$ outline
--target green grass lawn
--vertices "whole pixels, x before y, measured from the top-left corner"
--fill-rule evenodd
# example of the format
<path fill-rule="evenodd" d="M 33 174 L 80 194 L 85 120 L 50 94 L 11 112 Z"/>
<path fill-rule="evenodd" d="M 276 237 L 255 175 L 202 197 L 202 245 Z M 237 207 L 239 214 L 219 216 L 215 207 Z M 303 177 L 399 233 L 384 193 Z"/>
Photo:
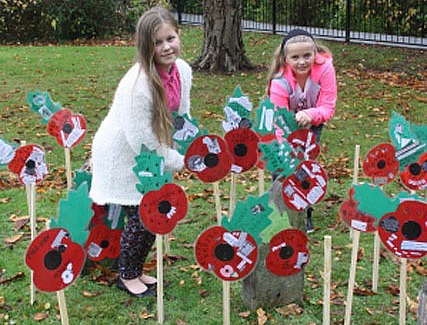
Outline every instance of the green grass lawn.
<path fill-rule="evenodd" d="M 403 114 L 409 122 L 426 124 L 426 55 L 423 51 L 332 42 L 324 42 L 333 51 L 339 90 L 339 97 L 336 113 L 323 133 L 320 161 L 329 174 L 328 192 L 324 201 L 315 207 L 314 219 L 316 231 L 309 235 L 310 262 L 305 269 L 303 312 L 288 315 L 278 308 L 264 308 L 268 324 L 322 324 L 323 270 L 323 237 L 331 234 L 333 247 L 331 320 L 333 324 L 343 324 L 351 255 L 351 242 L 348 229 L 339 219 L 337 213 L 340 203 L 345 199 L 352 180 L 353 152 L 356 144 L 361 145 L 361 158 L 375 145 L 388 141 L 388 122 L 393 110 Z M 53 99 L 75 112 L 83 114 L 87 121 L 87 134 L 83 142 L 71 150 L 72 169 L 78 169 L 89 156 L 92 136 L 108 110 L 115 89 L 120 79 L 132 64 L 135 51 L 132 46 L 112 46 L 104 44 L 99 46 L 0 46 L 0 136 L 8 141 L 35 143 L 44 146 L 50 174 L 37 189 L 36 213 L 39 220 L 37 230 L 43 229 L 46 220 L 57 215 L 58 201 L 66 197 L 63 149 L 48 134 L 38 115 L 30 110 L 26 100 L 29 91 L 48 91 Z M 202 230 L 217 223 L 211 186 L 183 173 L 177 181 L 192 198 L 186 221 L 174 230 L 170 253 L 182 257 L 170 264 L 165 263 L 164 276 L 168 284 L 165 290 L 165 324 L 222 324 L 222 281 L 198 268 L 193 253 L 193 244 Z M 38 318 L 45 318 L 41 324 L 60 323 L 56 294 L 37 292 L 35 305 L 30 305 L 30 273 L 24 262 L 25 251 L 30 242 L 29 224 L 18 230 L 14 218 L 28 215 L 25 190 L 6 169 L 0 170 L 0 282 L 0 323 L 5 324 L 34 324 Z M 65 290 L 70 324 L 156 324 L 156 298 L 136 300 L 111 285 L 115 277 L 102 262 L 97 269 L 84 274 L 71 286 Z M 244 40 L 248 57 L 260 67 L 257 71 L 223 75 L 194 72 L 192 95 L 192 114 L 209 132 L 221 134 L 222 109 L 226 99 L 238 84 L 256 107 L 264 94 L 266 75 L 271 55 L 281 37 L 263 34 L 245 33 Z M 399 304 L 399 261 L 382 246 L 378 293 L 370 294 L 374 235 L 361 233 L 352 324 L 398 324 Z M 425 259 L 409 262 L 407 285 L 407 324 L 416 325 L 416 304 L 418 292 L 427 274 Z M 231 283 L 231 324 L 258 324 L 257 312 L 244 313 L 249 310 L 241 301 L 241 282 Z M 185 27 L 183 31 L 183 58 L 191 63 L 200 52 L 204 31 L 195 27 Z M 257 172 L 252 171 L 238 178 L 237 199 L 242 200 L 258 193 Z M 229 178 L 220 183 L 224 215 L 228 211 Z M 391 195 L 402 189 L 396 183 L 385 186 L 385 190 Z M 7 244 L 8 240 L 19 234 L 24 236 L 14 244 Z"/>

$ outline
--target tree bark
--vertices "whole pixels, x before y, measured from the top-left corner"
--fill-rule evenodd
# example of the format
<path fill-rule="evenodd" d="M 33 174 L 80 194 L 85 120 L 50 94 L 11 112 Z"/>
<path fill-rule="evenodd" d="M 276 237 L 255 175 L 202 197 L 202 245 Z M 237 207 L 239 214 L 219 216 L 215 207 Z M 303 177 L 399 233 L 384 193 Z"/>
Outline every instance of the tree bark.
<path fill-rule="evenodd" d="M 420 290 L 418 299 L 419 303 L 418 308 L 418 317 L 417 325 L 427 325 L 427 281 L 426 281 L 423 286 Z"/>
<path fill-rule="evenodd" d="M 268 251 L 268 244 L 263 244 L 259 246 L 259 261 L 251 274 L 242 280 L 243 285 L 242 289 L 243 301 L 247 307 L 253 310 L 260 307 L 267 308 L 294 303 L 301 304 L 303 299 L 304 277 L 304 272 L 302 271 L 294 275 L 288 276 L 277 276 L 271 273 L 265 266 L 265 261 Z M 275 180 L 269 192 L 269 200 L 277 206 L 280 213 L 287 212 L 291 226 L 306 232 L 305 218 L 306 220 L 305 212 L 297 212 L 289 209 L 284 202 L 282 198 L 281 189 L 282 182 L 279 180 Z"/>
<path fill-rule="evenodd" d="M 204 0 L 203 9 L 204 7 L 204 38 L 202 50 L 200 55 L 192 65 L 194 69 L 207 70 L 213 72 L 232 73 L 243 70 L 249 69 L 253 69 L 254 67 L 246 56 L 243 42 L 241 25 L 242 15 L 241 0 Z"/>

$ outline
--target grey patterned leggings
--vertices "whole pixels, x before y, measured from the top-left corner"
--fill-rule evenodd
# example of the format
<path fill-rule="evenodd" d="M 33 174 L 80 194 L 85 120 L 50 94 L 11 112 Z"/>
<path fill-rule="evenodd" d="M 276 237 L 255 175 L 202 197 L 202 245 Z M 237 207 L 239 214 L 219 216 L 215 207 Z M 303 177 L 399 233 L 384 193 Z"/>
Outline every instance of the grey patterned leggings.
<path fill-rule="evenodd" d="M 121 237 L 120 246 L 119 269 L 120 277 L 127 280 L 139 277 L 143 271 L 143 266 L 155 240 L 155 235 L 145 229 L 144 228 L 140 219 L 138 206 L 121 206 L 127 218 L 127 223 L 124 229 Z"/>

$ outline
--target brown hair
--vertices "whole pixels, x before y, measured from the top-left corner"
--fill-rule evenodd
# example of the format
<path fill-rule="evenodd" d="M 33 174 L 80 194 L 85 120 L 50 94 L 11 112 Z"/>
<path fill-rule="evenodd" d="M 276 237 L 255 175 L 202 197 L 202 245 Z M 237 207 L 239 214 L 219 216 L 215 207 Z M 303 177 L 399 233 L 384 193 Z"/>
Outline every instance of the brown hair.
<path fill-rule="evenodd" d="M 152 126 L 155 134 L 160 142 L 172 145 L 171 128 L 172 130 L 172 120 L 171 113 L 169 109 L 165 90 L 160 76 L 155 65 L 154 57 L 155 49 L 155 34 L 161 24 L 168 24 L 174 28 L 179 35 L 179 26 L 173 15 L 165 8 L 158 6 L 150 9 L 143 14 L 139 19 L 136 29 L 136 37 L 137 59 L 146 74 L 153 100 L 153 107 Z"/>
<path fill-rule="evenodd" d="M 290 44 L 298 43 L 300 42 L 313 43 L 315 55 L 317 53 L 330 53 L 330 50 L 325 46 L 321 44 L 314 40 L 314 38 L 306 35 L 298 35 L 288 39 L 286 42 L 282 42 L 276 49 L 273 54 L 273 56 L 270 68 L 267 79 L 266 97 L 269 95 L 269 90 L 272 79 L 278 77 L 281 67 L 285 65 L 286 54 L 287 46 Z"/>

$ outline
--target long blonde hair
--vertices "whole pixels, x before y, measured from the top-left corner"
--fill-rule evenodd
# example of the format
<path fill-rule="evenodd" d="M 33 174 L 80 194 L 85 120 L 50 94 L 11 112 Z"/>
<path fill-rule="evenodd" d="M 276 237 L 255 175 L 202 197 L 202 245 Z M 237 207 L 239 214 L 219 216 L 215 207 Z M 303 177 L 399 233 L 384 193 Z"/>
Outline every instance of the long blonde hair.
<path fill-rule="evenodd" d="M 287 46 L 290 44 L 300 43 L 301 42 L 312 43 L 314 47 L 314 54 L 318 53 L 331 54 L 330 50 L 324 45 L 318 43 L 313 37 L 306 35 L 297 35 L 286 40 L 286 36 L 282 41 L 280 45 L 274 50 L 270 68 L 267 79 L 266 96 L 269 96 L 269 90 L 272 79 L 279 77 L 280 69 L 286 65 Z"/>
<path fill-rule="evenodd" d="M 179 35 L 179 26 L 173 15 L 165 8 L 158 6 L 150 9 L 141 16 L 137 24 L 136 33 L 137 60 L 146 74 L 153 101 L 153 107 L 152 126 L 155 134 L 160 142 L 172 145 L 172 117 L 169 109 L 165 90 L 160 76 L 157 70 L 154 59 L 155 47 L 155 33 L 162 24 L 168 24 L 173 27 Z"/>

